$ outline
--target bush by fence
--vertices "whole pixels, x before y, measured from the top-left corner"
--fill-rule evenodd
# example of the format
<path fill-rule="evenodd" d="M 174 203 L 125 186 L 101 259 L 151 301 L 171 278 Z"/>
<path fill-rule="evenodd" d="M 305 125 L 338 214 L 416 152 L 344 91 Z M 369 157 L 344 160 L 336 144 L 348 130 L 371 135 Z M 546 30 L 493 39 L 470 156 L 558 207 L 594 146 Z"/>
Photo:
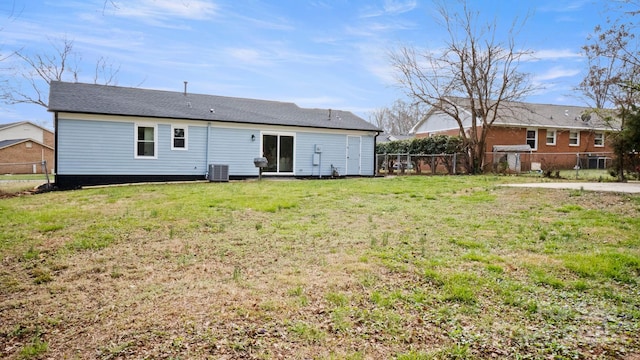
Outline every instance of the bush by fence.
<path fill-rule="evenodd" d="M 400 175 L 409 174 L 429 174 L 433 175 L 440 174 L 459 174 L 465 172 L 465 167 L 463 161 L 465 155 L 456 153 L 452 154 L 403 154 L 397 153 L 395 154 L 380 154 L 376 155 L 376 173 L 380 175 L 385 175 L 396 174 Z"/>
<path fill-rule="evenodd" d="M 462 172 L 465 161 L 463 141 L 461 137 L 455 136 L 438 135 L 432 137 L 418 138 L 380 143 L 376 145 L 376 173 L 381 174 L 403 174 L 414 173 L 418 174 L 427 173 L 435 174 L 440 173 L 454 174 Z"/>
<path fill-rule="evenodd" d="M 456 136 L 437 135 L 432 137 L 418 138 L 378 143 L 376 146 L 376 154 L 423 154 L 427 155 L 448 154 L 452 154 L 464 152 L 462 137 Z"/>

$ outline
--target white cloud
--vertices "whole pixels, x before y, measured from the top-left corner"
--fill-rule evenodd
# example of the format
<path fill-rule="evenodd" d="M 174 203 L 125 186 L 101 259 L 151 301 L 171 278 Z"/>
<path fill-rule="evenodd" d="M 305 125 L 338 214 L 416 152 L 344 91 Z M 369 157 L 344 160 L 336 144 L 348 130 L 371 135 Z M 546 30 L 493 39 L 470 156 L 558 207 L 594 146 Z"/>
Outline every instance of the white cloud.
<path fill-rule="evenodd" d="M 379 63 L 370 64 L 366 66 L 367 70 L 371 73 L 383 83 L 387 85 L 392 85 L 397 83 L 395 69 L 390 65 L 379 62 Z"/>
<path fill-rule="evenodd" d="M 568 68 L 560 66 L 556 66 L 551 68 L 544 72 L 540 74 L 535 75 L 533 79 L 535 81 L 543 81 L 554 80 L 560 78 L 567 77 L 571 77 L 580 74 L 580 69 L 572 68 Z"/>
<path fill-rule="evenodd" d="M 404 1 L 396 0 L 386 0 L 382 8 L 378 7 L 368 7 L 361 10 L 361 18 L 369 18 L 381 16 L 386 15 L 397 15 L 411 11 L 416 8 L 417 4 L 415 0 Z"/>
<path fill-rule="evenodd" d="M 212 16 L 216 15 L 217 6 L 209 0 L 190 0 L 186 1 L 168 0 L 141 0 L 137 1 L 117 2 L 115 10 L 113 14 L 118 16 L 140 18 L 155 22 L 170 18 L 178 17 L 183 19 L 202 20 L 208 19 Z"/>
<path fill-rule="evenodd" d="M 548 60 L 571 59 L 580 59 L 584 56 L 578 52 L 568 49 L 545 49 L 535 51 L 530 55 L 526 57 L 523 61 L 529 61 L 533 62 L 543 60 Z"/>
<path fill-rule="evenodd" d="M 409 29 L 414 27 L 414 24 L 408 22 L 388 21 L 383 22 L 372 22 L 368 24 L 362 24 L 351 26 L 345 26 L 345 32 L 350 35 L 363 37 L 368 36 L 378 36 L 382 33 L 387 33 L 399 30 L 404 30 Z"/>
<path fill-rule="evenodd" d="M 590 0 L 575 0 L 566 3 L 558 2 L 553 5 L 543 6 L 539 7 L 537 11 L 546 12 L 572 12 L 577 11 L 589 4 Z"/>
<path fill-rule="evenodd" d="M 399 14 L 411 11 L 417 6 L 417 2 L 414 0 L 406 1 L 386 0 L 385 2 L 384 9 L 387 14 Z"/>
<path fill-rule="evenodd" d="M 249 48 L 227 48 L 225 53 L 233 58 L 238 61 L 244 64 L 259 65 L 265 65 L 266 63 L 265 59 L 266 55 L 261 53 L 257 50 Z"/>
<path fill-rule="evenodd" d="M 269 20 L 259 19 L 246 16 L 243 16 L 239 14 L 233 14 L 238 17 L 237 20 L 245 26 L 249 28 L 253 28 L 253 27 L 261 29 L 276 30 L 290 31 L 295 29 L 289 22 L 287 19 L 281 17 L 277 18 L 269 18 Z"/>

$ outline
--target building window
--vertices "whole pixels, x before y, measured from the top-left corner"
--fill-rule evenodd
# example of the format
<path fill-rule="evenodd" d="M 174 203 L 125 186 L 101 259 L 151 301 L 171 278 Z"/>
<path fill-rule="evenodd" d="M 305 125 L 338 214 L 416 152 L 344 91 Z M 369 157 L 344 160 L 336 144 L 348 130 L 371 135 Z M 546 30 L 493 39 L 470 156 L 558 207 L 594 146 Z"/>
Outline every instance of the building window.
<path fill-rule="evenodd" d="M 552 145 L 552 146 L 556 145 L 556 130 L 553 130 L 547 129 L 546 134 L 546 145 Z"/>
<path fill-rule="evenodd" d="M 135 158 L 156 158 L 156 135 L 157 131 L 156 126 L 152 126 L 138 125 L 136 123 L 136 139 L 135 144 L 136 142 Z"/>
<path fill-rule="evenodd" d="M 530 146 L 532 150 L 536 150 L 537 148 L 537 130 L 527 130 L 526 135 L 526 143 Z"/>
<path fill-rule="evenodd" d="M 580 144 L 580 132 L 578 131 L 569 131 L 569 146 L 579 146 Z"/>
<path fill-rule="evenodd" d="M 594 146 L 597 147 L 604 147 L 604 133 L 600 132 L 596 132 L 595 134 L 594 132 Z"/>
<path fill-rule="evenodd" d="M 187 150 L 187 127 L 176 127 L 172 126 L 172 150 Z"/>

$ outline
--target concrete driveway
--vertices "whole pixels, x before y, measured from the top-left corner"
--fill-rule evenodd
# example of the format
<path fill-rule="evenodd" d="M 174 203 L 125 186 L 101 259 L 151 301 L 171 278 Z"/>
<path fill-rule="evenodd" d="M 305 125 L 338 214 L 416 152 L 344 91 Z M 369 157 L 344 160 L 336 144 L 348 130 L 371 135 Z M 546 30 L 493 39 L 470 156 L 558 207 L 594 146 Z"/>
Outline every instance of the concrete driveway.
<path fill-rule="evenodd" d="M 607 192 L 630 193 L 640 193 L 640 182 L 629 182 L 625 183 L 609 182 L 546 182 L 544 183 L 532 183 L 510 184 L 503 185 L 505 186 L 514 187 L 532 187 L 554 189 L 569 189 L 591 191 Z"/>

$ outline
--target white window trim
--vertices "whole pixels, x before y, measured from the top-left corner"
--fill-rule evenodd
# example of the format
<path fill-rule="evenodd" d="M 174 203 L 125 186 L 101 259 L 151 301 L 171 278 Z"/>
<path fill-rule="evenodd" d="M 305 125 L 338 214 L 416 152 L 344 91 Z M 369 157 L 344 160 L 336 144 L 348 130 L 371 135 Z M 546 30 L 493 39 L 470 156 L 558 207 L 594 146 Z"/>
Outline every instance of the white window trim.
<path fill-rule="evenodd" d="M 157 159 L 158 151 L 158 128 L 157 124 L 145 123 L 134 123 L 134 140 L 133 144 L 134 158 L 137 159 Z M 154 156 L 142 156 L 138 155 L 138 127 L 152 127 L 154 130 Z"/>
<path fill-rule="evenodd" d="M 594 135 L 594 147 L 604 147 L 605 145 L 605 133 L 603 132 L 595 132 Z M 595 135 L 598 135 L 599 133 L 602 137 L 602 144 L 596 144 L 595 141 Z"/>
<path fill-rule="evenodd" d="M 188 126 L 181 126 L 173 125 L 172 123 L 171 130 L 171 150 L 184 151 L 188 150 Z M 175 133 L 174 129 L 177 129 L 183 129 L 184 131 L 184 138 L 185 144 L 184 142 L 184 147 L 174 147 Z"/>
<path fill-rule="evenodd" d="M 528 133 L 529 131 L 533 131 L 535 132 L 534 145 L 532 148 L 533 151 L 537 150 L 538 146 L 538 137 L 539 139 L 538 129 L 526 129 L 525 135 L 526 137 L 525 142 L 527 145 L 529 140 Z"/>
<path fill-rule="evenodd" d="M 546 140 L 545 138 L 546 145 L 553 146 L 555 146 L 557 143 L 557 130 L 551 129 L 547 129 L 546 132 Z M 551 132 L 553 133 L 553 142 L 549 142 L 548 140 L 550 131 Z"/>
<path fill-rule="evenodd" d="M 574 131 L 570 130 L 568 136 L 569 134 L 569 146 L 574 147 L 580 146 L 580 135 L 581 135 L 579 130 Z M 571 133 L 573 132 L 577 133 L 577 143 L 575 144 L 571 144 Z"/>

